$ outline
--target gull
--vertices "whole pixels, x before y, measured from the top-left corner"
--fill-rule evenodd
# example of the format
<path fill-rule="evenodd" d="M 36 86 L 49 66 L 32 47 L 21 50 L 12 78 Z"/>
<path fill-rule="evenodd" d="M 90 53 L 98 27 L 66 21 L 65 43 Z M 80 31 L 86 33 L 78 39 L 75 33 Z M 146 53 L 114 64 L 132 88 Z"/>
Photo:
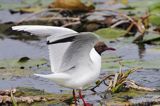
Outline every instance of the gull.
<path fill-rule="evenodd" d="M 59 85 L 65 87 L 74 89 L 73 90 L 73 96 L 75 103 L 76 106 L 77 104 L 76 99 L 75 90 L 79 90 L 79 97 L 82 99 L 84 106 L 90 106 L 90 104 L 85 101 L 82 95 L 82 91 L 85 86 L 94 82 L 99 77 L 101 68 L 101 55 L 104 51 L 109 50 L 114 50 L 116 49 L 107 46 L 104 42 L 100 41 L 98 36 L 94 33 L 89 32 L 85 32 L 79 33 L 73 30 L 67 28 L 61 27 L 50 26 L 36 25 L 22 25 L 18 26 L 13 26 L 12 28 L 13 30 L 22 31 L 28 32 L 32 34 L 44 36 L 50 36 L 48 37 L 47 38 L 47 43 L 49 51 L 49 56 L 51 67 L 52 74 L 46 74 L 48 75 L 40 74 L 34 74 L 34 75 L 49 79 L 53 81 Z"/>

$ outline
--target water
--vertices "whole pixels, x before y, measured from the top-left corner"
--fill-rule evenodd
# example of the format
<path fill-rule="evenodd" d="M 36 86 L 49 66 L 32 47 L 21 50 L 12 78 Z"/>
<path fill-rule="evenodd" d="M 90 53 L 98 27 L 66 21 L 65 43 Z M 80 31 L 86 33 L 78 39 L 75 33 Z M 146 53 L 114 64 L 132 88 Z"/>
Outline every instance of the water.
<path fill-rule="evenodd" d="M 45 38 L 43 38 L 39 40 L 32 40 L 16 39 L 18 40 L 12 39 L 3 33 L 0 34 L 2 34 L 4 38 L 0 40 L 0 61 L 2 61 L 5 59 L 18 59 L 25 56 L 31 58 L 31 59 L 44 58 L 48 60 L 48 64 L 49 64 L 48 55 L 48 50 L 46 45 L 45 44 Z M 122 41 L 123 42 L 119 41 L 112 43 L 108 43 L 108 46 L 109 45 L 116 48 L 116 52 L 107 52 L 103 54 L 104 57 L 109 55 L 114 56 L 120 57 L 125 60 L 134 60 L 132 59 L 139 60 L 148 61 L 156 59 L 160 59 L 160 50 L 154 49 L 158 47 L 159 46 L 144 44 L 146 45 L 138 45 L 131 43 L 126 43 Z M 31 76 L 22 77 L 18 77 L 14 76 L 9 79 L 0 80 L 0 89 L 7 89 L 19 87 L 32 87 L 36 89 L 39 89 L 44 90 L 47 92 L 55 93 L 66 92 L 71 89 L 64 88 L 57 85 L 53 82 L 49 80 L 30 75 Z M 144 69 L 136 72 L 131 75 L 130 78 L 145 86 L 150 87 L 160 88 L 160 70 L 158 69 Z M 98 104 L 107 100 L 105 99 L 110 99 L 112 95 L 108 94 L 100 93 L 104 91 L 105 91 L 105 85 L 102 85 L 95 90 L 99 93 L 93 95 L 91 91 L 85 91 L 87 101 L 89 101 L 95 104 Z M 19 14 L 12 15 L 7 11 L 2 10 L 1 12 L 0 10 L 0 17 L 1 23 L 6 22 L 13 21 L 17 21 L 27 16 L 28 14 L 21 15 Z M 44 71 L 42 67 L 40 72 L 43 73 L 50 73 L 50 68 L 45 69 Z M 103 68 L 101 73 L 107 73 L 108 68 Z M 15 36 L 17 35 L 13 35 L 11 36 Z M 17 0 L 15 0 L 16 3 Z"/>

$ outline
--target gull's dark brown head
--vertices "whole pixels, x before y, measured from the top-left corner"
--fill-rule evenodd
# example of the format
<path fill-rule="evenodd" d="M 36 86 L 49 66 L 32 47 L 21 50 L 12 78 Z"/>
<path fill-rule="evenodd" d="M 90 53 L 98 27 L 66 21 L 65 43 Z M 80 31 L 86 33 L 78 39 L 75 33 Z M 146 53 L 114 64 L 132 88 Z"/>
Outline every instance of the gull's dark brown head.
<path fill-rule="evenodd" d="M 104 42 L 100 41 L 99 42 L 98 41 L 94 47 L 95 49 L 98 53 L 99 54 L 101 55 L 102 53 L 103 52 L 107 50 L 113 50 L 111 51 L 117 50 L 111 47 L 108 47 Z"/>

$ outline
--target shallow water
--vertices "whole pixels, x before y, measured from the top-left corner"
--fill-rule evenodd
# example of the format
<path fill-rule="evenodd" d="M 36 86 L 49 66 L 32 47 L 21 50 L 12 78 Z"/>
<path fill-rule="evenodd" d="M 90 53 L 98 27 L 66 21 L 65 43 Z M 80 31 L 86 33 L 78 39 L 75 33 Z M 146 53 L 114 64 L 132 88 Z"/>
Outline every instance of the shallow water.
<path fill-rule="evenodd" d="M 46 45 L 45 47 L 45 37 L 40 40 L 34 41 L 30 40 L 30 41 L 22 39 L 20 40 L 11 39 L 8 35 L 4 35 L 4 33 L 0 33 L 2 34 L 4 38 L 0 40 L 0 51 L 1 49 L 0 56 L 0 61 L 2 61 L 6 59 L 18 59 L 25 56 L 30 58 L 33 59 L 43 58 L 48 60 L 47 64 L 49 64 L 48 55 L 48 50 Z M 136 59 L 134 60 L 152 61 L 155 59 L 160 59 L 160 51 L 159 46 L 153 45 L 146 45 L 148 44 L 142 45 L 138 45 L 131 43 L 126 43 L 122 41 L 117 41 L 113 43 L 111 43 L 107 42 L 109 46 L 115 47 L 117 51 L 113 52 L 105 52 L 102 57 L 107 57 L 111 56 L 121 57 L 121 59 L 126 60 L 131 60 Z M 38 89 L 45 90 L 46 92 L 57 93 L 64 92 L 68 92 L 69 89 L 61 87 L 57 85 L 53 82 L 49 80 L 41 78 L 31 75 L 23 77 L 12 76 L 10 79 L 4 79 L 0 80 L 0 89 L 7 89 L 19 87 L 32 87 Z M 131 75 L 130 74 L 130 78 L 134 80 L 138 83 L 148 87 L 152 87 L 159 88 L 160 90 L 160 70 L 158 69 L 141 69 L 143 70 L 139 70 Z M 100 87 L 95 90 L 99 93 L 93 95 L 91 91 L 85 91 L 87 101 L 91 102 L 95 104 L 99 104 L 106 101 L 106 99 L 109 100 L 113 96 L 109 94 L 100 93 L 104 91 L 105 91 L 105 85 L 101 85 Z M 22 15 L 18 14 L 11 15 L 8 11 L 6 11 L 2 10 L 1 12 L 0 10 L 0 19 L 2 23 L 4 22 L 13 21 L 17 21 L 22 18 L 27 16 L 27 14 Z M 50 73 L 50 68 L 45 68 L 44 70 L 42 65 L 41 67 L 35 67 L 33 71 L 36 71 L 33 73 L 37 73 L 36 69 L 41 71 L 37 71 L 40 73 Z M 109 69 L 105 68 L 102 68 L 102 73 L 111 73 L 113 72 L 108 72 Z M 115 70 L 116 71 L 119 69 Z"/>

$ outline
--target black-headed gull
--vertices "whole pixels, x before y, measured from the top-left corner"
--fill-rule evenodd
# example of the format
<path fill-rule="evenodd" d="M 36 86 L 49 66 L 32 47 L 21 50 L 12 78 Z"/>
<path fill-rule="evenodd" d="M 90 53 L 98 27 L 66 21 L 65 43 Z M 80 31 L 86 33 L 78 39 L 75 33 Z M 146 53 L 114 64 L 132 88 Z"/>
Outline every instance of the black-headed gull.
<path fill-rule="evenodd" d="M 84 86 L 89 84 L 93 82 L 99 77 L 101 66 L 101 53 L 107 50 L 116 50 L 113 48 L 111 48 L 107 46 L 104 42 L 99 41 L 98 37 L 96 34 L 89 32 L 85 32 L 79 33 L 70 29 L 61 27 L 48 26 L 34 25 L 23 25 L 19 26 L 13 26 L 12 28 L 13 30 L 30 32 L 30 33 L 38 35 L 50 35 L 47 39 L 47 43 L 49 50 L 49 56 L 51 67 L 52 74 L 45 75 L 43 74 L 35 74 L 35 75 L 52 80 L 56 83 L 60 85 L 65 87 L 72 88 L 73 90 L 73 95 L 75 102 L 77 105 L 76 101 L 75 90 L 73 89 L 78 89 L 79 91 L 79 96 L 82 100 L 84 104 L 84 106 L 88 106 L 89 104 L 85 102 L 85 101 L 82 96 L 81 91 L 84 87 Z"/>

